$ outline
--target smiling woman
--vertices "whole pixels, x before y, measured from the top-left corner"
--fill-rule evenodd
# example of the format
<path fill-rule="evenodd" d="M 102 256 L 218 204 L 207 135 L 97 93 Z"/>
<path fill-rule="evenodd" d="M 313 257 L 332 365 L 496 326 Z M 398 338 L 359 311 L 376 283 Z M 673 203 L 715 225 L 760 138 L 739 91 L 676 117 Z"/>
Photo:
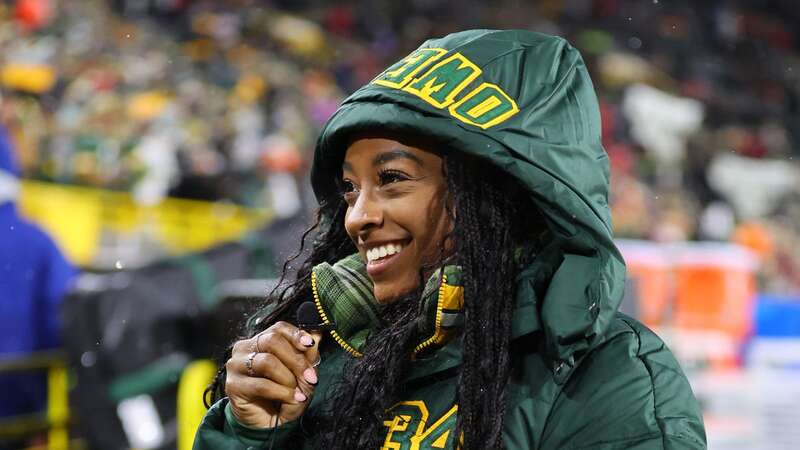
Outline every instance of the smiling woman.
<path fill-rule="evenodd" d="M 608 203 L 608 158 L 600 143 L 599 113 L 591 82 L 579 54 L 562 39 L 530 32 L 481 30 L 458 33 L 427 42 L 348 98 L 324 128 L 317 144 L 311 179 L 320 207 L 312 250 L 293 281 L 274 291 L 248 324 L 249 336 L 234 343 L 227 363 L 208 392 L 215 401 L 198 431 L 194 449 L 241 449 L 249 447 L 351 449 L 705 449 L 705 436 L 698 405 L 678 364 L 660 339 L 637 321 L 616 312 L 624 290 L 625 266 L 612 238 Z M 322 323 L 312 330 L 293 325 L 295 311 L 312 301 Z"/>

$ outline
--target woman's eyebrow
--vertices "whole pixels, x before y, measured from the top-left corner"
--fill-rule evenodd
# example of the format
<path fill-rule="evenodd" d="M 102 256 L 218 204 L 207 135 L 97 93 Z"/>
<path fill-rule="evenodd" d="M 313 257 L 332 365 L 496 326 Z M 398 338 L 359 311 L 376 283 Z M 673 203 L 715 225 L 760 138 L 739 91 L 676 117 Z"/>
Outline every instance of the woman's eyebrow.
<path fill-rule="evenodd" d="M 401 149 L 393 149 L 379 154 L 373 159 L 372 164 L 374 166 L 378 166 L 399 158 L 405 158 L 410 160 L 414 162 L 420 166 L 424 166 L 422 160 L 412 153 Z"/>

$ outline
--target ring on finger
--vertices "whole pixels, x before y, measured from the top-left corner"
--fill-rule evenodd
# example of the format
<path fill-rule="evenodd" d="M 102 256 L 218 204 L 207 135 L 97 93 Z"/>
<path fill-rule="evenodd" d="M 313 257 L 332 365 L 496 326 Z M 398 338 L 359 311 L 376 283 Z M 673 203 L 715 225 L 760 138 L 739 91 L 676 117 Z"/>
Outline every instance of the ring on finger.
<path fill-rule="evenodd" d="M 320 355 L 315 363 L 313 363 L 311 367 L 314 368 L 318 367 L 320 365 L 321 361 L 321 355 Z"/>
<path fill-rule="evenodd" d="M 255 376 L 255 373 L 253 369 L 253 365 L 254 359 L 259 352 L 253 352 L 251 353 L 250 353 L 246 361 L 245 362 L 245 366 L 248 372 L 249 377 L 250 376 Z"/>

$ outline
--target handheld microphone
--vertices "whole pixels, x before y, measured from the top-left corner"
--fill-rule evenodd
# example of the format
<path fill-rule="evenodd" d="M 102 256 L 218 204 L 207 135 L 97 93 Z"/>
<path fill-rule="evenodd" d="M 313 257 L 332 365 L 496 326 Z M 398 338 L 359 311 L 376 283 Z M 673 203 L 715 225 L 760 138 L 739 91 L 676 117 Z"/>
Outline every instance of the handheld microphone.
<path fill-rule="evenodd" d="M 324 323 L 314 303 L 310 301 L 305 302 L 301 303 L 296 312 L 296 320 L 298 328 L 308 331 L 326 331 L 335 329 L 336 323 Z"/>

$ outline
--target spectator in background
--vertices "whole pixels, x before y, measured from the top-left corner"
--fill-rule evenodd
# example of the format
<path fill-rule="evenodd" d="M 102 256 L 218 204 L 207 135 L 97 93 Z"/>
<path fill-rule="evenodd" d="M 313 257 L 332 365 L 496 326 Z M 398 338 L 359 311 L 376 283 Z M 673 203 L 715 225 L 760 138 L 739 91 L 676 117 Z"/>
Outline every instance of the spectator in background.
<path fill-rule="evenodd" d="M 16 200 L 18 195 L 20 171 L 6 130 L 0 125 L 0 359 L 18 357 L 36 351 L 54 348 L 59 345 L 59 305 L 76 273 L 76 269 L 67 261 L 50 237 L 38 227 L 22 219 L 16 209 Z M 46 399 L 46 387 L 44 375 L 33 377 L 28 374 L 0 374 L 0 418 L 15 415 L 34 412 L 43 409 Z"/>

